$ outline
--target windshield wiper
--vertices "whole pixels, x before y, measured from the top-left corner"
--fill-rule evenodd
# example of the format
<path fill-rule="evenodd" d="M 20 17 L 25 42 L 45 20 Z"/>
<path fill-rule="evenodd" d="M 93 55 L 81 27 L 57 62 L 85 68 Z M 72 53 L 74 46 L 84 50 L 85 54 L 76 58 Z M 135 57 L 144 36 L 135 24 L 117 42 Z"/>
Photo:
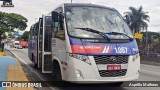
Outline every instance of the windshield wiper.
<path fill-rule="evenodd" d="M 109 37 L 105 35 L 105 33 L 99 31 L 89 28 L 76 28 L 78 27 L 74 28 L 75 29 L 81 29 L 82 30 L 91 32 L 96 33 L 100 35 L 104 38 L 108 40 L 110 43 L 110 38 Z"/>
<path fill-rule="evenodd" d="M 132 38 L 126 34 L 118 32 L 110 32 L 108 33 L 104 33 L 106 34 L 119 35 L 123 35 L 129 38 L 129 41 L 130 39 L 132 42 L 133 38 Z"/>

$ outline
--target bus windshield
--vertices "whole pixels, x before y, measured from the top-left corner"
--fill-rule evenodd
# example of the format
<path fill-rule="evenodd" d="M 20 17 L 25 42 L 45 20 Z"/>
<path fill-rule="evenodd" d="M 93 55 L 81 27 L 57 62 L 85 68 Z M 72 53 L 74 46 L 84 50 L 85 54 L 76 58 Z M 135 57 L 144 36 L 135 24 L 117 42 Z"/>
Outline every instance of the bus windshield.
<path fill-rule="evenodd" d="M 85 6 L 81 7 L 69 6 L 71 7 L 66 7 L 65 11 L 66 17 L 66 21 L 69 35 L 72 36 L 82 38 L 103 38 L 102 36 L 96 33 L 95 33 L 80 29 L 81 28 L 90 28 L 96 30 L 105 34 L 106 33 L 112 39 L 128 39 L 127 35 L 128 36 L 131 38 L 133 38 L 133 35 L 131 31 L 120 15 L 116 10 L 108 9 L 109 8 L 95 7 L 89 7 Z M 114 34 L 110 32 L 124 33 L 122 34 Z"/>

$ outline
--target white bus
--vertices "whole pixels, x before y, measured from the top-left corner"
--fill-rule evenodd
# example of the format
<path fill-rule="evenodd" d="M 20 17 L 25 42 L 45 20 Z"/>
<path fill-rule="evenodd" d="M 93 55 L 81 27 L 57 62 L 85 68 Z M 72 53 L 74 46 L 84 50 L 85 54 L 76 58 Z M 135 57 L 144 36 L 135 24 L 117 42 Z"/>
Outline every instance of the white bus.
<path fill-rule="evenodd" d="M 68 3 L 61 5 L 57 8 L 47 15 L 42 15 L 42 18 L 39 18 L 39 21 L 31 27 L 30 33 L 29 42 L 28 52 L 30 60 L 33 62 L 33 66 L 38 68 L 42 70 L 42 73 L 52 73 L 54 80 L 74 81 L 78 82 L 83 80 L 83 83 L 95 83 L 100 82 L 98 83 L 120 82 L 129 81 L 133 80 L 138 79 L 139 75 L 140 65 L 140 59 L 139 52 L 136 40 L 135 40 L 131 31 L 117 10 L 110 8 L 98 5 L 90 4 L 83 4 Z"/>

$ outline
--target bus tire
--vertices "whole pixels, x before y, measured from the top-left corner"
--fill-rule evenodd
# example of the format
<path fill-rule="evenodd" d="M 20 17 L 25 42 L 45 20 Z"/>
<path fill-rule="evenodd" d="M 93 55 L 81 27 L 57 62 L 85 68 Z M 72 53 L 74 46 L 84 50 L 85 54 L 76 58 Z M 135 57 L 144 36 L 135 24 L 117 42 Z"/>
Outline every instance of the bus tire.
<path fill-rule="evenodd" d="M 52 71 L 53 81 L 62 81 L 62 79 L 61 70 L 59 65 L 58 62 L 54 62 L 53 65 Z"/>
<path fill-rule="evenodd" d="M 38 66 L 35 62 L 34 56 L 32 54 L 32 64 L 34 68 L 38 68 L 36 67 Z"/>

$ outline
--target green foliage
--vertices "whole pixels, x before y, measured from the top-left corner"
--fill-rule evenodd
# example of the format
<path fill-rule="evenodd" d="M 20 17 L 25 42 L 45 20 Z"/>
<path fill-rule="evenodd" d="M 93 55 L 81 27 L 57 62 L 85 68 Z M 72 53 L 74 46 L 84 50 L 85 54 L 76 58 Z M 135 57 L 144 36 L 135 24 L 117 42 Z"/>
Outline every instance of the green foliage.
<path fill-rule="evenodd" d="M 14 37 L 12 33 L 10 32 L 9 31 L 8 36 L 12 38 L 13 37 Z"/>
<path fill-rule="evenodd" d="M 29 33 L 29 31 L 25 31 L 21 37 L 21 39 L 25 40 L 23 41 L 28 41 Z"/>
<path fill-rule="evenodd" d="M 17 41 L 21 41 L 21 37 L 17 37 L 16 40 Z"/>
<path fill-rule="evenodd" d="M 29 33 L 29 31 L 25 31 L 22 36 L 22 39 L 24 39 L 24 41 L 28 41 Z"/>
<path fill-rule="evenodd" d="M 5 33 L 4 32 L 1 36 L 2 39 L 5 39 L 7 37 Z"/>
<path fill-rule="evenodd" d="M 154 32 L 147 32 L 148 39 L 148 43 L 152 43 L 158 39 L 160 38 L 160 33 Z M 142 43 L 145 44 L 146 40 L 146 32 L 141 32 L 143 35 Z"/>
<path fill-rule="evenodd" d="M 140 32 L 143 34 L 143 38 L 139 44 L 139 49 L 141 53 L 142 54 L 146 54 L 147 50 L 146 47 L 147 49 L 146 42 L 146 33 L 148 37 L 149 52 L 150 53 L 160 53 L 160 33 L 156 32 Z"/>
<path fill-rule="evenodd" d="M 0 46 L 0 52 L 3 52 L 2 48 Z"/>
<path fill-rule="evenodd" d="M 10 32 L 8 33 L 13 32 L 15 31 L 13 30 L 22 30 L 22 31 L 26 29 L 28 20 L 26 20 L 28 19 L 19 14 L 12 13 L 8 13 L 2 12 L 0 10 L 0 43 L 5 37 L 5 32 Z M 0 46 L 1 48 L 1 43 Z"/>
<path fill-rule="evenodd" d="M 14 32 L 15 29 L 19 30 L 23 30 L 22 31 L 26 29 L 28 20 L 26 18 L 19 14 L 11 13 L 0 12 L 0 38 L 2 34 L 6 32 Z"/>
<path fill-rule="evenodd" d="M 142 6 L 141 6 L 137 9 L 133 7 L 129 7 L 129 10 L 131 11 L 127 12 L 126 11 L 126 15 L 125 18 L 129 26 L 134 33 L 142 31 L 147 29 L 148 26 L 147 21 L 148 23 L 150 18 L 148 14 L 147 16 L 147 12 L 144 12 Z"/>

